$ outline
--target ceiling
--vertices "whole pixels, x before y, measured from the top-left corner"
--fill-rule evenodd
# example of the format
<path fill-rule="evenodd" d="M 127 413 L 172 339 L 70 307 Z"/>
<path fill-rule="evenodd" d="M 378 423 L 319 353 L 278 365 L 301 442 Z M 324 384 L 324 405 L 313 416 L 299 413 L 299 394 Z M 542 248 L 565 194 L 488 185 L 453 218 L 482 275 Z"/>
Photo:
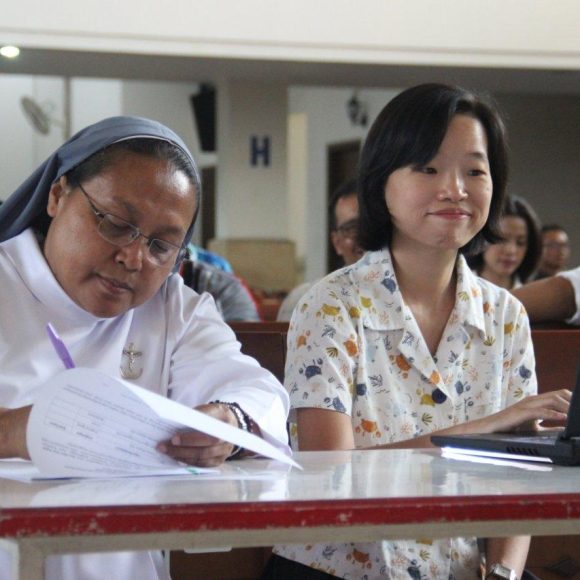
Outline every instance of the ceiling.
<path fill-rule="evenodd" d="M 35 49 L 24 49 L 16 60 L 0 59 L 0 73 L 84 77 L 158 80 L 171 81 L 214 82 L 224 79 L 277 82 L 292 85 L 384 87 L 403 87 L 429 81 L 445 82 L 462 85 L 479 91 L 484 90 L 494 93 L 580 95 L 580 70 L 557 71 L 553 70 L 379 65 L 343 63 L 327 63 L 287 61 L 162 56 Z"/>

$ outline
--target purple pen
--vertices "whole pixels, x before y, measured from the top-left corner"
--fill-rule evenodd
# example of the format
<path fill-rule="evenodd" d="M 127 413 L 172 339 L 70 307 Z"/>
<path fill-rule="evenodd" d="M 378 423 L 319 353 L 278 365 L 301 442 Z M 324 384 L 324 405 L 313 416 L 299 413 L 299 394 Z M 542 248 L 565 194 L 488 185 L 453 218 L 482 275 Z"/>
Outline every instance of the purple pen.
<path fill-rule="evenodd" d="M 51 323 L 46 324 L 46 329 L 51 342 L 57 353 L 59 357 L 62 361 L 66 369 L 71 369 L 76 367 L 69 352 L 64 343 L 55 330 Z"/>

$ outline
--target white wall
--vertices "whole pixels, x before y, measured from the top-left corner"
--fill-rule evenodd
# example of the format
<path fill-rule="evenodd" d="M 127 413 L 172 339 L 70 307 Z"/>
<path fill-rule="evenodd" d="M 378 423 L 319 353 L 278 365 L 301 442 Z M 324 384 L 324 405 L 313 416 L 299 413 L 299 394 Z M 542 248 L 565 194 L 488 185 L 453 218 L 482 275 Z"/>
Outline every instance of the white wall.
<path fill-rule="evenodd" d="M 2 95 L 2 107 L 0 107 L 0 125 L 5 135 L 11 135 L 10 139 L 0 139 L 0 199 L 5 199 L 22 181 L 22 176 L 26 176 L 34 168 L 35 158 L 33 139 L 33 128 L 27 124 L 19 100 L 21 96 L 32 93 L 33 83 L 31 77 L 12 77 L 0 77 L 0 91 Z"/>
<path fill-rule="evenodd" d="M 58 10 L 47 10 L 45 0 L 21 0 L 3 3 L 0 30 L 3 41 L 32 47 L 154 54 L 291 60 L 296 61 L 389 63 L 580 69 L 580 36 L 578 32 L 580 5 L 576 0 L 432 0 L 286 0 L 211 0 L 174 0 L 169 4 L 153 0 L 82 0 L 60 0 Z"/>
<path fill-rule="evenodd" d="M 122 106 L 123 114 L 130 115 L 142 116 L 154 119 L 164 124 L 176 132 L 186 143 L 193 155 L 199 167 L 214 166 L 217 161 L 216 153 L 205 153 L 201 151 L 192 106 L 190 100 L 191 96 L 198 93 L 199 87 L 198 83 L 174 82 L 135 81 L 123 81 Z"/>
<path fill-rule="evenodd" d="M 70 83 L 71 89 L 70 98 L 71 132 L 73 134 L 89 125 L 108 117 L 115 116 L 123 114 L 122 99 L 123 81 L 111 79 L 71 79 Z"/>
<path fill-rule="evenodd" d="M 363 140 L 369 127 L 353 126 L 346 112 L 346 104 L 353 94 L 352 90 L 339 88 L 291 87 L 289 91 L 289 109 L 291 114 L 301 113 L 307 116 L 308 132 L 307 154 L 304 156 L 307 163 L 306 195 L 305 228 L 305 242 L 299 245 L 299 249 L 307 249 L 305 258 L 306 266 L 304 276 L 307 281 L 315 280 L 326 273 L 327 232 L 327 193 L 328 189 L 327 170 L 327 146 L 357 139 Z M 370 125 L 378 113 L 391 98 L 397 94 L 398 90 L 359 89 L 358 94 L 359 100 L 367 105 Z M 290 174 L 301 169 L 289 166 Z M 305 257 L 299 254 L 299 262 Z M 293 219 L 301 219 L 299 215 Z"/>
<path fill-rule="evenodd" d="M 0 199 L 5 199 L 63 140 L 62 128 L 54 125 L 46 136 L 38 133 L 27 119 L 20 102 L 22 97 L 27 96 L 32 98 L 47 111 L 50 116 L 57 120 L 63 120 L 63 79 L 47 77 L 33 77 L 21 75 L 0 75 L 0 93 L 2 97 L 2 105 L 0 109 L 0 127 L 5 138 L 0 141 Z"/>
<path fill-rule="evenodd" d="M 218 238 L 287 238 L 288 233 L 287 202 L 287 88 L 283 86 L 260 83 L 224 82 L 218 86 L 218 127 L 217 146 L 219 157 L 217 177 L 217 202 L 216 229 Z M 270 166 L 252 165 L 250 161 L 250 140 L 254 135 L 261 141 L 265 136 L 270 138 Z"/>
<path fill-rule="evenodd" d="M 308 170 L 309 166 L 308 159 L 309 152 L 308 147 L 308 116 L 305 112 L 301 113 L 296 112 L 288 114 L 288 199 L 287 206 L 288 236 L 295 242 L 297 277 L 297 283 L 303 282 L 306 274 L 307 238 L 307 219 L 309 207 L 308 186 Z"/>

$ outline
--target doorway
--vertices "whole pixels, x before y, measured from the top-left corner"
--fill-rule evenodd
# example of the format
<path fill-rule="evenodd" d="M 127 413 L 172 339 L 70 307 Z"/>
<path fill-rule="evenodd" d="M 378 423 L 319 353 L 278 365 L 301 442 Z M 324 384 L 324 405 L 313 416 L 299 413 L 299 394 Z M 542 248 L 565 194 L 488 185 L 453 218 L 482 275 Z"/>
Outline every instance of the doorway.
<path fill-rule="evenodd" d="M 349 180 L 356 178 L 361 145 L 361 140 L 354 140 L 328 146 L 327 184 L 328 184 L 326 208 L 328 207 L 333 194 L 340 185 Z M 328 241 L 327 248 L 327 271 L 331 272 L 343 266 L 342 260 L 336 253 L 332 244 Z M 326 239 L 330 241 L 330 233 L 328 219 L 327 221 L 327 235 Z"/>

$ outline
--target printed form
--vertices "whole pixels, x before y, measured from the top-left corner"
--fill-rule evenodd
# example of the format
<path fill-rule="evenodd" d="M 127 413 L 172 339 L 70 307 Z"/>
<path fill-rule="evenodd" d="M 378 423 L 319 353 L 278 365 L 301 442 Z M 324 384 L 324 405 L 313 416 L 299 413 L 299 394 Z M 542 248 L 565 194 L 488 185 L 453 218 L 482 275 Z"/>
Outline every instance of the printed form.
<path fill-rule="evenodd" d="M 198 473 L 210 471 L 184 465 L 157 451 L 155 447 L 158 443 L 169 440 L 177 432 L 187 428 L 196 429 L 264 456 L 299 468 L 296 463 L 282 451 L 261 438 L 159 395 L 93 369 L 77 368 L 61 372 L 40 388 L 29 419 L 27 434 L 28 449 L 34 465 L 38 472 L 35 478 L 79 477 L 83 478 Z"/>

